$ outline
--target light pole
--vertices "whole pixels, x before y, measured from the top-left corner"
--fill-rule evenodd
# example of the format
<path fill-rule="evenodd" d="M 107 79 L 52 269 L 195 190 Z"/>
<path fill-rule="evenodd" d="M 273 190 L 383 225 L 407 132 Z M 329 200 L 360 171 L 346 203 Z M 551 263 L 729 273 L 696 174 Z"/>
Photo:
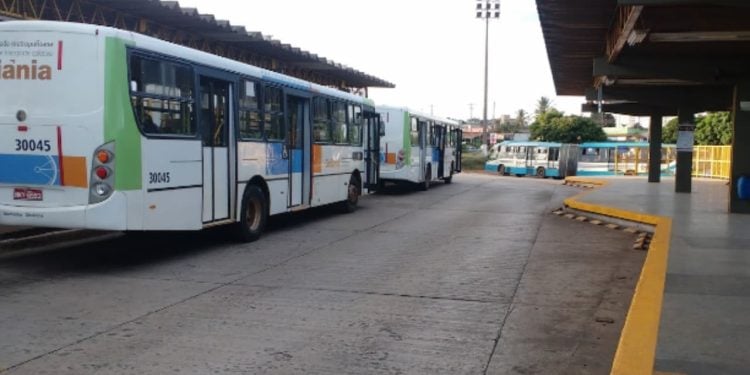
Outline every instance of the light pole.
<path fill-rule="evenodd" d="M 489 147 L 487 116 L 488 86 L 488 57 L 489 19 L 499 19 L 500 11 L 500 0 L 476 0 L 476 18 L 485 20 L 485 41 L 484 92 L 484 96 L 483 119 L 482 123 L 483 129 L 482 138 L 482 142 L 488 151 Z"/>

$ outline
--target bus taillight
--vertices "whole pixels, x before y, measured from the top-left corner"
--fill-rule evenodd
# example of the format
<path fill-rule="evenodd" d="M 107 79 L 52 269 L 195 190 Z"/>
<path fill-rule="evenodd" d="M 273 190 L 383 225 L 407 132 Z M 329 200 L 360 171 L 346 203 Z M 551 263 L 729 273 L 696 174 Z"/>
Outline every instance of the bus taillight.
<path fill-rule="evenodd" d="M 102 166 L 100 166 L 95 169 L 95 173 L 99 179 L 103 180 L 107 178 L 109 175 L 110 174 L 107 168 Z"/>
<path fill-rule="evenodd" d="M 98 147 L 95 151 L 92 159 L 91 180 L 89 199 L 89 203 L 96 203 L 104 201 L 112 194 L 114 181 L 115 167 L 113 162 L 114 158 L 114 141 Z"/>

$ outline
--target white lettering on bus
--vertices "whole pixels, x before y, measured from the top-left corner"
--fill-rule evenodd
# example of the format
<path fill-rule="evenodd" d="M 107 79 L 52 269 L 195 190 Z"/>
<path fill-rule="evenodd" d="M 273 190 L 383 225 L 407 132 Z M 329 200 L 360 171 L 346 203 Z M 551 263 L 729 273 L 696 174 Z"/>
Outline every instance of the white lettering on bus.
<path fill-rule="evenodd" d="M 16 60 L 12 59 L 7 62 L 0 61 L 0 79 L 7 80 L 51 80 L 52 76 L 52 68 L 48 65 L 37 65 L 37 60 L 32 60 L 30 64 L 24 64 L 16 63 Z"/>

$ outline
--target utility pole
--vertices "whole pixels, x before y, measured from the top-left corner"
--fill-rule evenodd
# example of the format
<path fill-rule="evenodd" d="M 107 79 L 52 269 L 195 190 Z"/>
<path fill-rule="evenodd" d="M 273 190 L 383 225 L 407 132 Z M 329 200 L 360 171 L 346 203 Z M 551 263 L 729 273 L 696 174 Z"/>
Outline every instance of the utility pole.
<path fill-rule="evenodd" d="M 473 118 L 473 113 L 474 103 L 470 103 L 468 104 L 470 111 L 470 113 L 469 120 Z"/>
<path fill-rule="evenodd" d="M 476 18 L 483 19 L 485 20 L 485 41 L 484 72 L 484 96 L 483 119 L 482 123 L 483 129 L 482 138 L 482 142 L 486 147 L 487 151 L 489 148 L 489 143 L 487 117 L 488 85 L 488 69 L 489 25 L 489 19 L 499 19 L 500 11 L 500 0 L 476 0 Z"/>

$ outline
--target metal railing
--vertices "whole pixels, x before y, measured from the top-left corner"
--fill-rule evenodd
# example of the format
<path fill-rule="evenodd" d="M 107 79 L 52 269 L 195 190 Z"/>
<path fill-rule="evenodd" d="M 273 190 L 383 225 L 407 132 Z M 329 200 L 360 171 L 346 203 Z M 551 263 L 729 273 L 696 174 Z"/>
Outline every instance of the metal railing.
<path fill-rule="evenodd" d="M 731 168 L 732 146 L 694 146 L 693 157 L 692 176 L 697 177 L 730 180 Z"/>

